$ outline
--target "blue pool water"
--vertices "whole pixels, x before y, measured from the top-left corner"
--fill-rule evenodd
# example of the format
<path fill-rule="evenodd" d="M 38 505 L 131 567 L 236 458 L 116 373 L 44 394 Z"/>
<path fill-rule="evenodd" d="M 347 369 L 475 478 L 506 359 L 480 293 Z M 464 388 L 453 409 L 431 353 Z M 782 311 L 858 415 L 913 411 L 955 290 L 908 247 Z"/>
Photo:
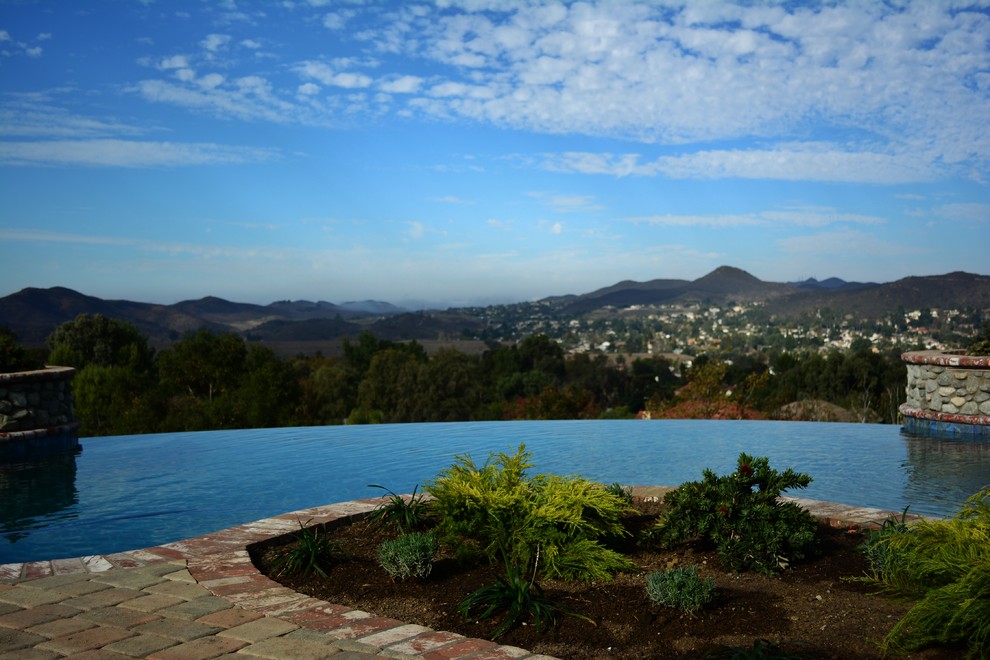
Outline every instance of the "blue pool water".
<path fill-rule="evenodd" d="M 939 440 L 906 435 L 895 426 L 785 422 L 671 420 L 667 421 L 551 421 L 315 427 L 186 433 L 83 439 L 81 453 L 56 455 L 39 464 L 0 465 L 0 563 L 92 555 L 148 547 L 303 508 L 382 494 L 367 484 L 382 484 L 396 492 L 410 492 L 467 452 L 480 464 L 493 451 L 513 452 L 522 441 L 534 455 L 535 471 L 582 475 L 601 482 L 634 485 L 675 485 L 700 478 L 705 466 L 724 474 L 732 470 L 740 452 L 769 457 L 772 468 L 792 467 L 813 476 L 811 487 L 792 494 L 844 503 L 937 516 L 953 513 L 968 496 L 990 483 L 990 443 Z"/>

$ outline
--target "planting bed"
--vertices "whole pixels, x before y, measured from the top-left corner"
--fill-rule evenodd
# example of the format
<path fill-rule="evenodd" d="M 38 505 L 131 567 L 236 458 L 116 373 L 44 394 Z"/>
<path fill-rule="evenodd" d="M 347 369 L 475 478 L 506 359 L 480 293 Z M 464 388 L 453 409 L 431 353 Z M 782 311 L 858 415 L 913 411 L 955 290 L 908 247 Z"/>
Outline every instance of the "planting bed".
<path fill-rule="evenodd" d="M 715 550 L 691 545 L 669 551 L 646 550 L 630 543 L 623 549 L 639 568 L 635 572 L 617 575 L 613 582 L 589 584 L 542 580 L 546 594 L 595 623 L 572 617 L 561 617 L 556 628 L 540 633 L 531 625 L 516 626 L 496 641 L 561 658 L 618 658 L 785 657 L 767 652 L 773 644 L 790 657 L 819 658 L 878 658 L 880 640 L 909 609 L 910 604 L 871 594 L 871 588 L 842 579 L 865 574 L 865 558 L 854 549 L 862 541 L 862 533 L 820 526 L 821 554 L 772 578 L 756 573 L 724 573 Z M 497 572 L 486 564 L 467 566 L 458 563 L 448 548 L 442 548 L 430 576 L 424 581 L 394 582 L 379 565 L 375 553 L 379 544 L 396 533 L 361 521 L 332 528 L 330 534 L 344 552 L 328 571 L 328 576 L 280 577 L 282 584 L 317 598 L 408 622 L 479 638 L 489 638 L 501 619 L 466 621 L 457 613 L 457 604 L 470 592 L 493 582 Z M 713 577 L 720 594 L 715 603 L 693 615 L 655 605 L 646 594 L 645 577 L 649 572 L 696 564 L 700 577 Z M 654 520 L 662 504 L 654 502 L 636 502 L 637 514 L 626 519 L 634 534 Z M 272 559 L 286 545 L 255 546 L 251 556 L 262 571 L 272 574 Z M 941 659 L 961 657 L 963 649 L 936 648 L 900 657 Z M 755 640 L 762 640 L 763 655 L 753 653 Z M 751 653 L 733 655 L 739 649 Z"/>

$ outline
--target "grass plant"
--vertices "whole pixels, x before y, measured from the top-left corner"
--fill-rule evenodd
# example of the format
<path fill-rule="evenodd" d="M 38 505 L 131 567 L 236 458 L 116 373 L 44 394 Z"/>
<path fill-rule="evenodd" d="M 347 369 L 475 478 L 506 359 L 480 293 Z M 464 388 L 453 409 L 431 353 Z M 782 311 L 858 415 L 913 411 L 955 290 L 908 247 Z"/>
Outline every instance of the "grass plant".
<path fill-rule="evenodd" d="M 893 628 L 883 641 L 883 651 L 916 650 L 934 644 L 965 645 L 970 658 L 990 658 L 990 486 L 968 498 L 957 514 L 950 519 L 924 520 L 895 528 L 875 538 L 867 550 L 883 560 L 871 564 L 872 574 L 864 580 L 880 587 L 882 591 L 917 599 L 915 605 Z"/>
<path fill-rule="evenodd" d="M 648 574 L 646 578 L 646 588 L 649 598 L 655 603 L 662 606 L 678 609 L 685 612 L 693 613 L 701 609 L 713 601 L 718 593 L 714 581 L 711 577 L 702 580 L 698 575 L 696 565 L 686 567 L 677 567 Z"/>
<path fill-rule="evenodd" d="M 307 576 L 314 572 L 323 578 L 327 576 L 326 570 L 337 556 L 343 553 L 340 547 L 332 541 L 326 531 L 320 527 L 308 527 L 310 520 L 305 523 L 300 522 L 300 531 L 296 534 L 297 540 L 296 544 L 280 552 L 274 562 L 277 577 L 298 575 Z"/>
<path fill-rule="evenodd" d="M 381 485 L 369 483 L 368 487 L 382 489 L 388 494 L 383 496 L 384 502 L 376 508 L 369 519 L 381 526 L 392 526 L 402 533 L 409 533 L 423 526 L 427 515 L 427 504 L 422 493 L 417 496 L 418 484 L 414 487 L 412 495 L 408 499 Z"/>
<path fill-rule="evenodd" d="M 378 546 L 377 553 L 379 563 L 394 580 L 417 579 L 425 579 L 431 573 L 433 566 L 433 561 L 438 549 L 438 544 L 435 534 L 431 532 L 411 532 L 385 541 Z"/>
<path fill-rule="evenodd" d="M 505 574 L 497 576 L 496 581 L 473 592 L 458 604 L 458 612 L 466 619 L 487 619 L 504 612 L 504 618 L 493 633 L 492 639 L 496 639 L 520 622 L 532 622 L 537 631 L 541 632 L 556 625 L 559 615 L 573 616 L 590 622 L 591 620 L 566 608 L 558 602 L 547 597 L 536 580 L 539 556 L 537 551 L 531 578 L 527 578 L 519 565 L 513 564 L 506 555 L 504 559 Z"/>

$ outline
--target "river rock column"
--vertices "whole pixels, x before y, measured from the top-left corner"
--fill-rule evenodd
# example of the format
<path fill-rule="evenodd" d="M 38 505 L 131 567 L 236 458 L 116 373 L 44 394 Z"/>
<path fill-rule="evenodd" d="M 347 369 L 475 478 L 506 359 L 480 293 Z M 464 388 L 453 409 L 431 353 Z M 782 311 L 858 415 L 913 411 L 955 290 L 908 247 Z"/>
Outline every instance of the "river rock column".
<path fill-rule="evenodd" d="M 71 382 L 76 370 L 68 367 L 49 367 L 39 370 L 8 373 L 0 373 L 0 445 L 6 450 L 26 447 L 19 444 L 26 441 L 37 447 L 68 449 L 78 447 L 78 423 L 74 416 Z"/>
<path fill-rule="evenodd" d="M 943 437 L 973 437 L 990 439 L 990 356 L 969 356 L 960 351 L 917 351 L 901 354 L 907 366 L 906 402 L 899 407 L 904 419 L 904 427 L 907 431 Z"/>

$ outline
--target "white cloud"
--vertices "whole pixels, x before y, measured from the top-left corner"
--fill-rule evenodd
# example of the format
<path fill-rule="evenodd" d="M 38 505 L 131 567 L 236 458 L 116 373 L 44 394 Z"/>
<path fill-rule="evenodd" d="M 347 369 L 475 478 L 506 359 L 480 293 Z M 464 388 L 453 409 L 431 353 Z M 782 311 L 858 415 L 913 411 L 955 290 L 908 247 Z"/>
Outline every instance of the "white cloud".
<path fill-rule="evenodd" d="M 158 68 L 163 70 L 182 69 L 186 69 L 190 66 L 188 57 L 184 55 L 173 55 L 162 59 L 158 64 Z"/>
<path fill-rule="evenodd" d="M 982 203 L 956 203 L 943 205 L 933 210 L 933 214 L 953 221 L 972 223 L 990 223 L 990 204 Z"/>
<path fill-rule="evenodd" d="M 209 34 L 205 39 L 200 42 L 200 45 L 206 50 L 214 53 L 226 47 L 231 41 L 231 36 L 223 34 L 217 34 Z"/>
<path fill-rule="evenodd" d="M 30 57 L 34 58 L 42 56 L 43 50 L 41 47 L 30 47 L 25 49 L 25 53 Z"/>
<path fill-rule="evenodd" d="M 423 238 L 425 231 L 425 226 L 423 223 L 415 221 L 405 223 L 409 226 L 407 233 L 411 238 L 415 239 L 419 239 Z"/>
<path fill-rule="evenodd" d="M 775 149 L 704 150 L 677 156 L 662 156 L 652 161 L 641 162 L 639 154 L 614 155 L 609 153 L 569 152 L 558 154 L 544 154 L 543 167 L 551 171 L 618 176 L 664 176 L 676 179 L 717 179 L 726 178 L 837 182 L 844 181 L 885 184 L 915 183 L 939 178 L 943 171 L 930 163 L 919 161 L 918 156 L 909 152 L 897 154 L 871 152 L 843 151 L 840 146 L 819 143 L 799 145 L 790 143 Z"/>
<path fill-rule="evenodd" d="M 296 71 L 304 77 L 312 78 L 326 85 L 341 87 L 349 89 L 369 87 L 374 81 L 366 75 L 347 72 L 339 72 L 323 62 L 307 61 L 296 66 Z"/>
<path fill-rule="evenodd" d="M 555 211 L 562 213 L 577 212 L 589 212 L 602 210 L 605 207 L 596 202 L 596 197 L 587 195 L 567 195 L 538 192 L 533 192 L 528 195 L 552 207 Z"/>
<path fill-rule="evenodd" d="M 405 75 L 393 79 L 380 81 L 378 84 L 379 89 L 388 93 L 401 93 L 406 94 L 415 93 L 419 91 L 423 84 L 423 79 L 417 76 L 409 75 Z"/>
<path fill-rule="evenodd" d="M 271 160 L 277 158 L 277 152 L 267 149 L 236 147 L 207 143 L 181 143 L 125 140 L 115 139 L 93 139 L 89 140 L 63 140 L 24 142 L 0 141 L 0 166 L 70 166 L 74 165 L 135 168 L 225 164 L 238 164 Z"/>
<path fill-rule="evenodd" d="M 311 96 L 316 94 L 320 92 L 320 87 L 313 83 L 305 83 L 298 86 L 297 91 L 300 95 L 307 96 Z"/>

